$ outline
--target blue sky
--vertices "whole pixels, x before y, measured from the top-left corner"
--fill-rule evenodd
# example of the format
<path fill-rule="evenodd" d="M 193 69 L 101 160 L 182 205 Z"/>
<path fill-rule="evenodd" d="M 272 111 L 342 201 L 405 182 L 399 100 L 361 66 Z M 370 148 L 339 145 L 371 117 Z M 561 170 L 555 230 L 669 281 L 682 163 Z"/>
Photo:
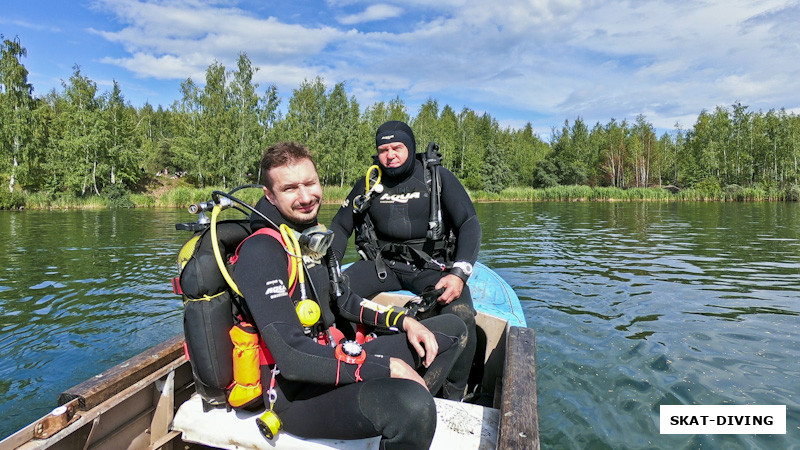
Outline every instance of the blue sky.
<path fill-rule="evenodd" d="M 189 77 L 202 84 L 206 68 L 216 60 L 232 70 L 239 53 L 244 51 L 259 69 L 255 78 L 262 90 L 275 83 L 284 104 L 303 80 L 322 77 L 329 86 L 342 81 L 363 107 L 400 96 L 413 116 L 429 97 L 460 111 L 464 107 L 488 113 L 504 126 L 519 128 L 529 121 L 541 135 L 581 116 L 589 125 L 644 116 L 660 130 L 691 127 L 701 110 L 741 102 L 756 111 L 781 108 L 800 113 L 800 2 L 783 0 L 608 1 L 604 0 L 446 0 L 432 1 L 412 0 L 375 2 L 358 0 L 263 1 L 127 0 L 28 0 L 7 2 L 0 11 L 0 32 L 7 38 L 18 37 L 29 54 L 23 60 L 37 96 L 61 87 L 76 65 L 105 92 L 114 80 L 119 82 L 125 98 L 137 108 L 146 102 L 167 107 L 180 96 L 179 83 Z"/>

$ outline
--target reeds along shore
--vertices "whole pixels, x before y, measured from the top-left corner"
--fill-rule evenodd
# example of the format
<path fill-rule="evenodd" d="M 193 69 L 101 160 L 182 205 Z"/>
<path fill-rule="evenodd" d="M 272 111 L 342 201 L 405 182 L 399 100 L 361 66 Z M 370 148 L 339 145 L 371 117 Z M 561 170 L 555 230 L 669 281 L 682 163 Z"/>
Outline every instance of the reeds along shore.
<path fill-rule="evenodd" d="M 661 202 L 678 201 L 800 201 L 800 186 L 795 185 L 785 188 L 743 187 L 732 185 L 721 188 L 694 188 L 684 189 L 656 187 L 626 189 L 611 187 L 571 186 L 557 186 L 548 188 L 512 187 L 497 193 L 478 190 L 468 192 L 475 202 L 526 202 L 549 201 L 657 201 Z M 16 210 L 21 209 L 96 209 L 120 207 L 156 207 L 183 208 L 193 204 L 210 200 L 214 190 L 228 191 L 218 187 L 198 188 L 187 185 L 181 185 L 156 193 L 130 193 L 124 192 L 108 195 L 95 195 L 83 197 L 50 194 L 41 192 L 28 194 L 16 193 L 9 199 L 0 198 L 0 209 Z M 342 202 L 350 192 L 351 186 L 327 186 L 323 188 L 325 203 L 333 204 Z M 239 198 L 253 204 L 263 195 L 260 189 L 244 189 L 234 194 Z"/>
<path fill-rule="evenodd" d="M 493 193 L 481 191 L 474 191 L 470 193 L 474 201 L 796 201 L 800 200 L 800 186 L 794 185 L 784 189 L 772 188 L 750 187 L 746 188 L 734 185 L 724 187 L 679 189 L 674 187 L 623 188 L 609 187 L 574 186 L 558 186 L 546 188 L 514 187 L 508 188 L 498 193 Z"/>

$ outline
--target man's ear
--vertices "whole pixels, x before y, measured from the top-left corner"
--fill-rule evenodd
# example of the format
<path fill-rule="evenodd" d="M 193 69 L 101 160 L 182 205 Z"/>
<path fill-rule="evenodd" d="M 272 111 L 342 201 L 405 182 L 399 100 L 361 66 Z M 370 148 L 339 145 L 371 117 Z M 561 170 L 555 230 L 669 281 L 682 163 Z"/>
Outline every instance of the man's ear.
<path fill-rule="evenodd" d="M 268 201 L 274 205 L 275 203 L 273 194 L 268 187 L 264 186 L 263 189 L 264 194 Z"/>

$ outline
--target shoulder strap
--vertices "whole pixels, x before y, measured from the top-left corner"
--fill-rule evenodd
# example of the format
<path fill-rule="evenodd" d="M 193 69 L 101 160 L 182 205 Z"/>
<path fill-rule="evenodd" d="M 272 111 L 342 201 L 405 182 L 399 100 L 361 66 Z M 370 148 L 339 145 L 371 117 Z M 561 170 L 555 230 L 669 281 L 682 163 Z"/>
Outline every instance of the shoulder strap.
<path fill-rule="evenodd" d="M 235 264 L 238 260 L 240 249 L 244 242 L 250 238 L 257 235 L 267 235 L 272 237 L 278 241 L 286 249 L 286 245 L 279 231 L 276 230 L 270 227 L 263 227 L 252 233 L 239 243 L 235 251 L 234 255 L 230 257 L 229 262 L 231 264 Z M 291 258 L 289 257 L 287 271 L 289 275 L 289 295 L 292 296 L 297 284 L 297 275 L 292 273 L 294 267 L 291 262 Z"/>

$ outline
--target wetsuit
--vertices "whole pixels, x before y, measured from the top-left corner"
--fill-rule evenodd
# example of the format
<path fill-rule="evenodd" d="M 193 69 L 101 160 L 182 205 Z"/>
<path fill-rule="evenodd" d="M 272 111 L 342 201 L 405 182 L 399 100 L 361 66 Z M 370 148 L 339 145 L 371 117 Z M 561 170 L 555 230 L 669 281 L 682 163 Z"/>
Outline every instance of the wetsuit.
<path fill-rule="evenodd" d="M 276 379 L 277 399 L 274 409 L 278 414 L 285 430 L 297 436 L 311 438 L 355 439 L 381 435 L 381 448 L 427 448 L 432 438 L 436 421 L 435 405 L 429 392 L 417 382 L 390 378 L 389 357 L 400 358 L 414 368 L 422 368 L 421 361 L 403 333 L 390 334 L 364 344 L 366 359 L 360 367 L 336 360 L 334 347 L 321 345 L 306 335 L 295 311 L 295 302 L 300 301 L 300 289 L 296 288 L 289 296 L 288 257 L 282 243 L 270 236 L 261 234 L 249 237 L 241 247 L 233 276 L 244 297 L 249 313 L 280 371 Z M 381 325 L 387 321 L 386 314 L 362 308 L 361 299 L 343 285 L 343 294 L 337 298 L 330 297 L 330 280 L 325 258 L 319 255 L 304 255 L 308 296 L 316 300 L 322 311 L 322 329 L 346 321 L 362 322 L 369 325 Z M 430 389 L 435 389 L 443 383 L 444 377 L 463 348 L 460 342 L 466 332 L 463 322 L 451 315 L 436 321 L 432 319 L 423 322 L 435 336 L 439 347 L 439 354 L 423 376 Z M 276 208 L 263 198 L 255 207 L 277 224 L 286 223 Z M 265 402 L 271 375 L 269 367 L 262 367 L 262 384 L 265 390 Z M 267 225 L 263 218 L 253 215 L 250 223 L 254 231 Z M 388 319 L 401 330 L 404 317 L 392 315 Z"/>
<path fill-rule="evenodd" d="M 360 296 L 369 297 L 379 292 L 406 289 L 418 295 L 451 272 L 443 269 L 444 255 L 433 250 L 433 243 L 426 240 L 430 210 L 430 193 L 425 181 L 425 169 L 420 159 L 410 154 L 405 167 L 395 171 L 383 169 L 382 183 L 385 188 L 384 192 L 374 198 L 366 212 L 373 225 L 381 253 L 377 260 L 364 260 L 356 262 L 345 271 L 349 278 L 351 289 Z M 476 261 L 481 239 L 481 227 L 472 202 L 459 180 L 447 169 L 439 167 L 441 182 L 441 202 L 445 227 L 453 231 L 457 238 L 453 261 L 468 262 L 473 266 Z M 475 313 L 469 288 L 465 282 L 461 296 L 445 306 L 437 304 L 432 313 L 453 313 L 464 321 L 468 329 L 466 346 L 447 379 L 443 397 L 460 400 L 467 383 L 476 347 Z M 332 221 L 331 228 L 335 234 L 333 248 L 340 259 L 344 254 L 349 236 L 366 218 L 354 212 L 352 205 L 355 198 L 365 193 L 365 180 L 361 179 L 354 187 Z M 421 260 L 418 253 L 405 251 L 400 248 L 392 247 L 392 243 L 409 243 L 438 260 L 438 264 Z"/>

